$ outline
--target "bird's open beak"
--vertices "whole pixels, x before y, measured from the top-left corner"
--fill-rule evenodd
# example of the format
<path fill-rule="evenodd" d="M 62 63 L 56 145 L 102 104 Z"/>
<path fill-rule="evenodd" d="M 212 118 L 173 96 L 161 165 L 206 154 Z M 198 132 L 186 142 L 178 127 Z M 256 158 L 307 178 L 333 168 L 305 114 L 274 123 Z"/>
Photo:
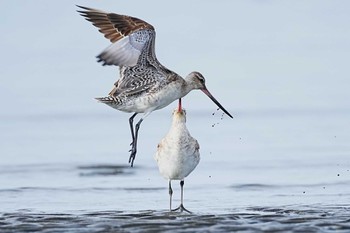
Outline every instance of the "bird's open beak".
<path fill-rule="evenodd" d="M 201 89 L 215 104 L 230 117 L 233 118 L 231 114 L 217 101 L 209 91 L 205 88 L 202 88 L 204 89 Z"/>

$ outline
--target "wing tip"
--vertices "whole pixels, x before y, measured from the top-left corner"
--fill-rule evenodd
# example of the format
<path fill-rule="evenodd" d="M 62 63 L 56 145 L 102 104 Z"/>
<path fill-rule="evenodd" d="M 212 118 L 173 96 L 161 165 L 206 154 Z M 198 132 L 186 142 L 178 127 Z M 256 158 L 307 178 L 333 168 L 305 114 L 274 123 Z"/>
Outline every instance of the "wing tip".
<path fill-rule="evenodd" d="M 76 7 L 80 8 L 76 11 L 79 13 L 82 15 L 82 14 L 86 14 L 86 12 L 87 12 L 92 9 L 90 9 L 90 8 L 79 5 L 76 4 Z M 83 11 L 84 10 L 86 11 Z"/>
<path fill-rule="evenodd" d="M 102 66 L 110 65 L 114 65 L 111 63 L 110 63 L 104 59 L 102 58 L 101 54 L 97 56 L 96 55 L 97 61 L 97 62 L 102 64 Z"/>
<path fill-rule="evenodd" d="M 83 6 L 79 5 L 76 4 L 76 5 L 79 9 L 76 11 L 81 15 L 85 17 L 88 17 L 88 14 L 91 13 L 103 13 L 107 14 L 108 13 L 97 9 Z"/>
<path fill-rule="evenodd" d="M 79 5 L 76 4 L 76 7 L 80 8 L 86 11 L 92 11 L 97 10 L 92 8 L 91 8 Z"/>

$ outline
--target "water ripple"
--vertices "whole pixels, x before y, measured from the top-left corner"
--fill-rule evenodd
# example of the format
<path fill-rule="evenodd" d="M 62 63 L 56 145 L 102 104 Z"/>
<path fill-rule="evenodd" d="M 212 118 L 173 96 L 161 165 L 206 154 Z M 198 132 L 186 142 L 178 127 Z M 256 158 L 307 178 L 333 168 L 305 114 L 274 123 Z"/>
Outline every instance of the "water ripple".
<path fill-rule="evenodd" d="M 86 212 L 73 214 L 61 213 L 35 213 L 28 210 L 23 210 L 16 212 L 0 214 L 0 231 L 3 232 L 112 232 L 192 232 L 196 231 L 213 232 L 350 232 L 350 216 L 348 213 L 350 206 L 339 206 L 287 206 L 275 208 L 263 207 L 250 207 L 229 213 L 216 215 L 210 214 L 197 214 L 171 213 L 164 211 L 145 210 L 136 212 L 110 211 Z"/>

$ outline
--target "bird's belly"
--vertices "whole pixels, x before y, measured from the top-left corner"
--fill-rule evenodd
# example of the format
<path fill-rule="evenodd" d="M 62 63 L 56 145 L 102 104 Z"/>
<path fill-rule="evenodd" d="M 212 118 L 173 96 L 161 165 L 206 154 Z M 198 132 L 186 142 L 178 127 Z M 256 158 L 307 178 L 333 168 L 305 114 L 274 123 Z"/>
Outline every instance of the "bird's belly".
<path fill-rule="evenodd" d="M 159 170 L 162 176 L 167 179 L 176 180 L 181 180 L 188 176 L 196 167 L 200 160 L 198 151 L 196 151 L 192 154 L 187 154 L 184 152 L 180 152 L 172 150 L 167 150 L 166 148 L 161 152 L 156 154 L 156 159 L 158 164 Z"/>
<path fill-rule="evenodd" d="M 126 112 L 135 112 L 139 113 L 150 112 L 156 110 L 161 109 L 167 106 L 174 101 L 180 98 L 181 97 L 178 92 L 179 91 L 168 92 L 161 90 L 159 92 L 143 94 L 143 95 L 133 98 L 128 99 L 123 105 L 119 106 L 118 105 L 118 110 L 120 110 Z"/>
<path fill-rule="evenodd" d="M 177 99 L 181 98 L 181 92 L 179 87 L 176 86 L 178 85 L 174 85 L 160 90 L 158 92 L 153 94 L 154 101 L 155 101 L 154 105 L 157 106 L 156 109 L 156 110 L 161 109 L 167 106 Z"/>
<path fill-rule="evenodd" d="M 182 180 L 186 177 L 194 170 L 198 163 L 197 161 L 191 160 L 192 161 L 182 163 L 174 164 L 173 165 L 169 164 L 167 164 L 171 166 L 159 166 L 159 170 L 162 176 L 167 179 L 174 180 Z"/>

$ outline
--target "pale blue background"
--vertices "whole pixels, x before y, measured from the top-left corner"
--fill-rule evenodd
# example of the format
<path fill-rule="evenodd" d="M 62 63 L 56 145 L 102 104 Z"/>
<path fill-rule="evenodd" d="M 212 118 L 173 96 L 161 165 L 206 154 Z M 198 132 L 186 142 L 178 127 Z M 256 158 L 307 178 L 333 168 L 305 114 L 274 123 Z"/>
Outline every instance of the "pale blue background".
<path fill-rule="evenodd" d="M 136 16 L 154 25 L 157 31 L 156 49 L 159 60 L 165 65 L 183 76 L 194 70 L 202 72 L 207 79 L 208 86 L 217 97 L 233 114 L 241 110 L 264 111 L 275 109 L 287 111 L 291 109 L 331 111 L 337 109 L 349 109 L 349 89 L 350 19 L 350 3 L 346 1 L 180 1 L 173 2 L 153 1 L 24 1 L 13 0 L 0 2 L 2 11 L 0 23 L 1 31 L 1 85 L 0 93 L 1 115 L 10 116 L 17 114 L 73 113 L 82 111 L 93 112 L 106 110 L 94 102 L 93 97 L 106 95 L 118 76 L 116 67 L 103 67 L 95 62 L 95 56 L 110 44 L 92 25 L 77 14 L 75 4 L 93 7 L 109 11 Z M 192 108 L 214 108 L 202 94 L 192 92 L 186 102 Z"/>
<path fill-rule="evenodd" d="M 0 22 L 1 53 L 0 86 L 0 185 L 3 190 L 0 205 L 6 209 L 36 208 L 40 210 L 75 209 L 143 209 L 167 207 L 167 183 L 159 176 L 153 156 L 156 146 L 170 126 L 170 114 L 176 103 L 152 114 L 143 122 L 140 134 L 139 151 L 134 165 L 145 170 L 130 169 L 132 176 L 80 177 L 77 167 L 83 164 L 127 164 L 130 139 L 128 121 L 129 115 L 97 103 L 93 98 L 106 95 L 118 77 L 117 67 L 102 67 L 94 57 L 110 44 L 94 27 L 76 12 L 76 4 L 138 17 L 152 24 L 157 29 L 156 50 L 158 59 L 166 66 L 183 76 L 196 69 L 206 77 L 209 90 L 234 116 L 233 120 L 226 117 L 221 121 L 221 113 L 213 114 L 217 108 L 207 97 L 198 91 L 191 92 L 183 101 L 188 111 L 188 126 L 192 134 L 200 142 L 202 160 L 194 173 L 188 178 L 187 195 L 188 208 L 195 211 L 199 209 L 226 208 L 228 204 L 257 205 L 308 203 L 349 203 L 350 157 L 350 83 L 349 79 L 350 41 L 350 1 L 331 0 L 327 1 L 230 1 L 188 0 L 174 1 L 50 1 L 2 0 Z M 256 191 L 244 188 L 246 184 L 273 185 L 278 189 Z M 140 191 L 130 192 L 130 187 L 162 187 L 142 194 L 145 202 L 140 203 Z M 97 193 L 95 187 L 110 187 Z M 18 195 L 7 190 L 22 190 Z M 115 186 L 127 188 L 118 191 Z M 35 187 L 33 191 L 22 187 Z"/>

